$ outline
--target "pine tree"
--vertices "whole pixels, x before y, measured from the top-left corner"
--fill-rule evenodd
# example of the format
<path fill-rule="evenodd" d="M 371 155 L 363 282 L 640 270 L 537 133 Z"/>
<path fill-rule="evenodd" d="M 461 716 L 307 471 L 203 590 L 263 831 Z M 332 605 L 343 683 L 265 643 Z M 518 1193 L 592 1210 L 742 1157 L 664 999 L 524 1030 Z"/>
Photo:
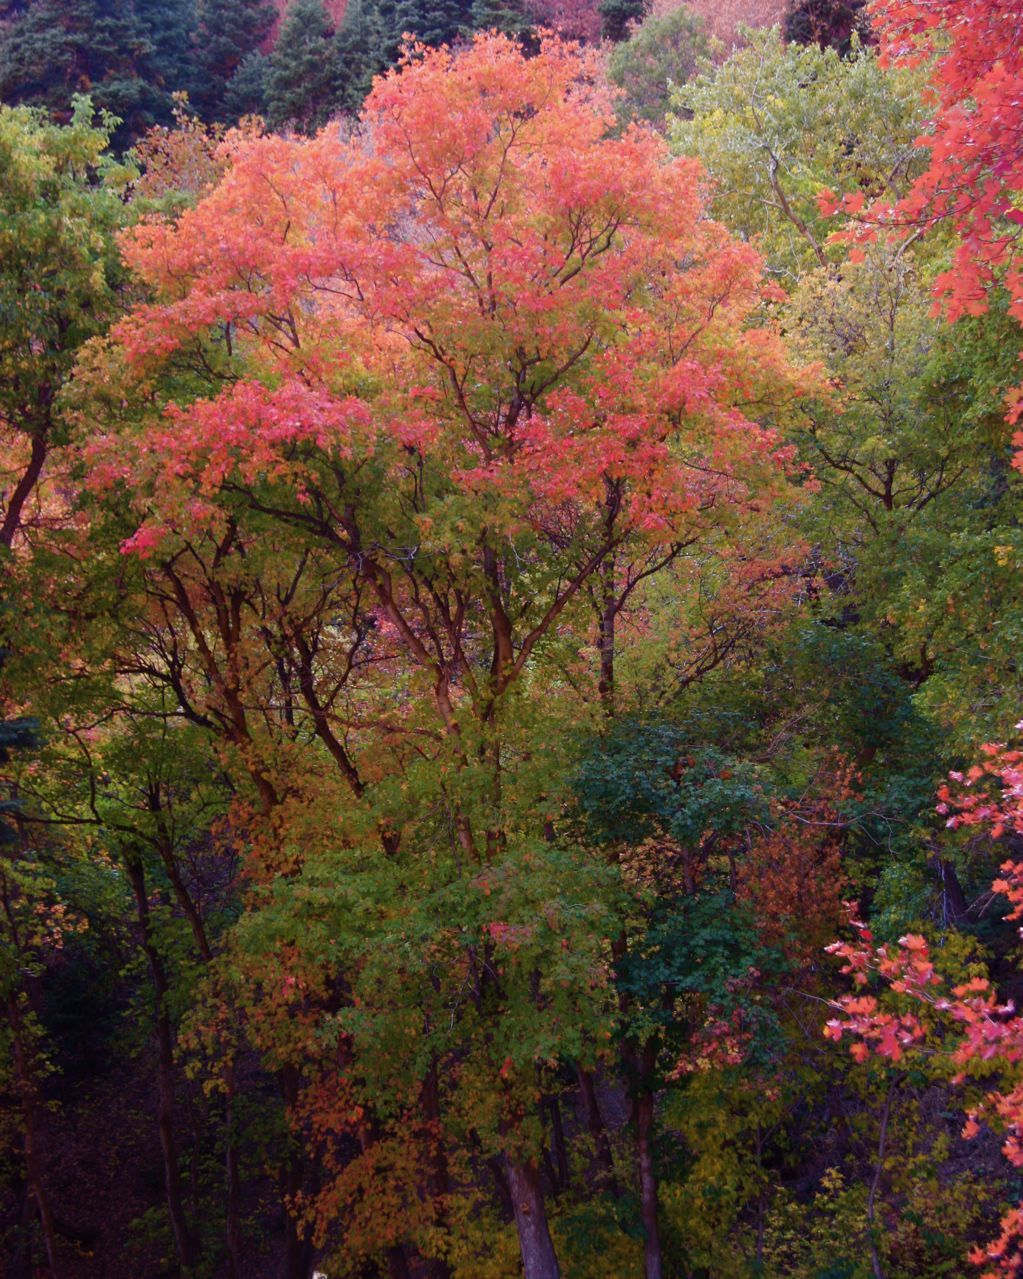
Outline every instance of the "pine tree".
<path fill-rule="evenodd" d="M 152 47 L 150 62 L 155 83 L 169 93 L 194 90 L 194 50 L 197 18 L 195 0 L 134 0 L 134 6 Z"/>
<path fill-rule="evenodd" d="M 226 117 L 226 97 L 229 83 L 247 56 L 257 51 L 272 28 L 275 18 L 275 10 L 268 0 L 199 0 L 198 17 L 198 47 L 196 61 L 197 86 L 194 99 L 206 119 L 224 121 Z"/>
<path fill-rule="evenodd" d="M 265 116 L 267 107 L 266 82 L 268 57 L 259 51 L 254 51 L 245 57 L 226 86 L 224 98 L 224 115 L 231 120 L 239 120 L 246 116 Z"/>
<path fill-rule="evenodd" d="M 370 0 L 350 0 L 334 38 L 335 100 L 339 110 L 354 114 L 358 112 L 371 86 L 373 77 L 391 64 L 395 52 L 388 47 L 392 37 L 394 16 L 392 5 L 390 15 L 383 14 L 380 4 Z"/>
<path fill-rule="evenodd" d="M 498 30 L 510 36 L 520 39 L 525 39 L 531 31 L 534 25 L 533 17 L 527 10 L 522 0 L 474 0 L 471 10 L 471 24 L 474 31 Z"/>
<path fill-rule="evenodd" d="M 396 36 L 409 32 L 426 45 L 452 44 L 462 34 L 470 28 L 472 23 L 472 0 L 399 0 L 396 9 Z"/>
<path fill-rule="evenodd" d="M 602 0 L 598 7 L 602 22 L 602 35 L 616 44 L 629 38 L 631 25 L 642 21 L 650 7 L 650 0 Z"/>
<path fill-rule="evenodd" d="M 38 0 L 0 29 L 0 98 L 8 103 L 42 106 L 64 121 L 70 118 L 73 94 L 88 91 L 96 106 L 110 111 L 124 121 L 114 143 L 124 145 L 154 123 L 171 120 L 174 91 L 187 87 L 190 76 L 190 36 L 194 22 L 193 0 Z"/>
<path fill-rule="evenodd" d="M 295 0 L 288 10 L 273 51 L 267 61 L 265 80 L 267 119 L 271 127 L 292 126 L 302 132 L 312 132 L 324 123 L 337 108 L 337 49 L 322 0 Z"/>

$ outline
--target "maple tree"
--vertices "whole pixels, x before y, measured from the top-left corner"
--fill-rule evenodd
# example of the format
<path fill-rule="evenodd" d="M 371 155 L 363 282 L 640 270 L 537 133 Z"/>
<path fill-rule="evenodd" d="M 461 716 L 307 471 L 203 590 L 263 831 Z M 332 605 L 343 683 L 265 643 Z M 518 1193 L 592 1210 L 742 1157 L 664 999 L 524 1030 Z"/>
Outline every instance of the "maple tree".
<path fill-rule="evenodd" d="M 471 982 L 480 1025 L 461 1030 L 480 1086 L 491 1071 L 492 1132 L 475 1126 L 506 1169 L 527 1275 L 557 1273 L 524 1102 L 536 1063 L 557 1053 L 552 997 L 561 962 L 580 963 L 592 944 L 578 935 L 565 951 L 556 925 L 509 943 L 535 909 L 546 838 L 527 818 L 543 768 L 528 737 L 539 673 L 585 618 L 583 589 L 609 558 L 714 537 L 729 513 L 783 498 L 787 454 L 775 433 L 748 419 L 736 400 L 786 401 L 801 389 L 774 336 L 750 323 L 761 296 L 758 256 L 702 217 L 698 171 L 645 132 L 608 136 L 614 113 L 586 55 L 550 40 L 529 60 L 504 36 L 480 37 L 463 55 L 413 50 L 405 69 L 377 84 L 363 114 L 363 141 L 236 139 L 222 184 L 172 225 L 148 221 L 126 240 L 126 259 L 155 296 L 114 330 L 119 377 L 168 382 L 157 417 L 134 403 L 117 435 L 105 423 L 89 450 L 91 487 L 117 489 L 131 473 L 130 500 L 143 521 L 123 549 L 173 577 L 186 621 L 195 602 L 179 566 L 202 563 L 215 599 L 253 553 L 255 530 L 325 566 L 356 607 L 343 703 L 315 647 L 300 685 L 310 719 L 353 803 L 353 857 L 370 834 L 356 812 L 373 812 L 382 855 L 421 875 L 424 831 L 388 795 L 378 738 L 359 726 L 377 672 L 407 684 L 408 698 L 390 733 L 406 774 L 449 814 L 451 892 L 471 902 L 481 885 L 516 882 L 514 898 L 492 893 L 473 938 L 429 922 L 457 983 Z M 348 976 L 365 993 L 347 1016 L 362 1072 L 396 1059 L 375 1036 L 405 1024 L 410 972 L 403 1000 L 368 960 L 374 932 L 355 945 Z M 230 719 L 266 820 L 266 855 L 280 867 L 280 764 L 260 762 L 239 706 Z M 449 978 L 432 991 L 415 981 L 427 1052 L 446 1052 Z M 586 714 L 586 697 L 548 687 L 545 714 Z M 220 695 L 249 700 L 253 655 L 244 656 Z M 299 653 L 309 641 L 290 600 L 279 618 Z M 560 898 L 583 870 L 565 849 Z M 314 858 L 294 884 L 320 885 Z M 580 1018 L 571 1001 L 555 1020 L 568 1027 Z M 515 1018 L 496 1011 L 518 989 Z M 534 971 L 548 993 L 529 997 Z M 374 1139 L 363 1158 L 383 1153 Z"/>
<path fill-rule="evenodd" d="M 932 305 L 962 247 L 966 213 L 913 204 L 932 177 L 931 88 L 960 32 L 922 31 L 918 66 L 891 42 L 909 7 L 888 4 L 889 54 L 786 44 L 778 32 L 733 33 L 736 18 L 782 14 L 778 2 L 650 6 L 561 7 L 589 48 L 536 34 L 526 3 L 294 5 L 276 48 L 214 3 L 202 11 L 235 70 L 209 84 L 221 114 L 280 107 L 233 130 L 195 117 L 185 98 L 118 163 L 107 152 L 116 122 L 54 124 L 24 107 L 0 113 L 3 314 L 0 653 L 0 1237 L 5 1273 L 335 1276 L 434 1279 L 787 1276 L 960 1274 L 971 1246 L 988 1269 L 1009 1274 L 1023 1251 L 1011 1200 L 1020 1123 L 1014 937 L 994 907 L 1019 902 L 1020 752 L 995 744 L 1019 703 L 1019 492 L 1004 401 L 1020 346 L 1004 269 L 976 247 L 984 290 L 953 327 Z M 684 85 L 696 13 L 729 39 Z M 820 954 L 855 894 L 867 920 L 839 950 L 844 976 Z M 398 53 L 402 25 L 423 36 L 344 118 Z M 957 1099 L 977 1116 L 973 1145 L 958 1138 Z M 632 38 L 600 48 L 601 13 Z"/>

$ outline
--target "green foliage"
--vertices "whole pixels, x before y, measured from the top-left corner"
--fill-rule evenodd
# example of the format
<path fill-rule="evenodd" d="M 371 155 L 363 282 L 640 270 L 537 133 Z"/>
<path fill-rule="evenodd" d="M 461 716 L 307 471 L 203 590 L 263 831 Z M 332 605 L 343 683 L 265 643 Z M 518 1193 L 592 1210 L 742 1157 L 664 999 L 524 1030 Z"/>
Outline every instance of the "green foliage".
<path fill-rule="evenodd" d="M 650 0 L 601 0 L 598 9 L 602 22 L 602 33 L 605 38 L 617 43 L 629 38 L 631 24 L 641 22 L 648 12 Z"/>
<path fill-rule="evenodd" d="M 34 0 L 16 20 L 0 28 L 0 99 L 7 103 L 45 106 L 65 122 L 70 118 L 74 94 L 89 93 L 97 107 L 117 117 L 122 124 L 116 139 L 119 145 L 137 136 L 151 124 L 171 120 L 173 91 L 188 87 L 194 19 L 193 0 Z"/>
<path fill-rule="evenodd" d="M 620 116 L 626 121 L 637 119 L 663 128 L 674 88 L 689 80 L 709 54 L 709 44 L 702 21 L 684 5 L 662 16 L 648 16 L 627 39 L 617 44 L 609 60 L 608 73 L 610 80 L 623 91 L 624 97 L 618 108 Z"/>
<path fill-rule="evenodd" d="M 472 7 L 470 0 L 397 0 L 394 7 L 394 23 L 393 32 L 395 38 L 407 32 L 426 45 L 435 46 L 454 43 L 471 25 Z"/>
<path fill-rule="evenodd" d="M 514 37 L 526 40 L 535 23 L 535 17 L 524 0 L 473 0 L 470 16 L 470 24 L 474 31 L 497 30 Z"/>
<path fill-rule="evenodd" d="M 246 58 L 257 51 L 272 27 L 275 17 L 275 10 L 269 0 L 198 0 L 197 11 L 198 30 L 195 63 L 195 101 L 206 119 L 230 122 L 227 115 L 227 95 L 230 83 Z"/>
<path fill-rule="evenodd" d="M 803 3 L 789 14 L 793 46 L 764 31 L 717 67 L 688 8 L 644 20 L 641 4 L 602 4 L 621 119 L 659 125 L 671 94 L 670 145 L 706 162 L 708 212 L 737 234 L 728 252 L 743 261 L 753 241 L 788 291 L 759 290 L 734 343 L 763 341 L 748 325 L 776 325 L 808 367 L 784 405 L 756 403 L 800 484 L 776 515 L 729 454 L 700 459 L 685 536 L 634 563 L 635 535 L 595 553 L 625 501 L 603 473 L 585 492 L 553 448 L 543 462 L 567 480 L 542 498 L 464 477 L 497 437 L 517 464 L 530 430 L 593 391 L 566 440 L 591 450 L 609 397 L 627 401 L 623 432 L 647 412 L 644 363 L 626 386 L 623 357 L 655 339 L 631 314 L 659 295 L 658 273 L 677 269 L 680 294 L 657 357 L 681 371 L 709 316 L 733 304 L 669 238 L 611 315 L 600 291 L 584 297 L 585 338 L 564 354 L 567 394 L 551 398 L 544 378 L 560 363 L 526 349 L 556 304 L 531 254 L 550 251 L 565 192 L 534 217 L 535 155 L 501 211 L 481 216 L 478 183 L 445 227 L 444 265 L 463 252 L 467 225 L 484 226 L 472 266 L 437 300 L 432 257 L 412 296 L 403 264 L 423 257 L 425 186 L 387 213 L 352 198 L 348 228 L 374 227 L 373 271 L 383 262 L 371 340 L 358 347 L 346 263 L 305 291 L 308 252 L 322 248 L 326 200 L 270 229 L 270 196 L 245 209 L 195 201 L 221 171 L 215 129 L 166 136 L 170 190 L 145 193 L 108 149 L 163 113 L 170 88 L 192 81 L 207 117 L 266 113 L 270 128 L 311 133 L 339 112 L 355 113 L 407 29 L 426 43 L 461 42 L 471 27 L 497 27 L 530 46 L 531 13 L 516 0 L 352 0 L 336 32 L 320 0 L 294 0 L 268 54 L 266 5 L 200 0 L 198 44 L 188 4 L 40 0 L 1 11 L 0 88 L 26 105 L 0 107 L 0 393 L 3 700 L 0 711 L 0 1175 L 16 1187 L 29 1176 L 24 1137 L 33 1123 L 48 1151 L 23 1201 L 36 1213 L 98 1129 L 116 1129 L 132 1184 L 117 1232 L 133 1272 L 223 1273 L 237 1204 L 243 1274 L 315 1253 L 333 1276 L 394 1272 L 502 1279 L 520 1266 L 507 1173 L 513 1159 L 534 1170 L 566 1279 L 641 1275 L 650 1205 L 634 1172 L 647 1142 L 666 1276 L 863 1279 L 958 1276 L 1014 1191 L 991 1133 L 963 1148 L 958 1112 L 1000 1065 L 974 1060 L 963 1085 L 946 1046 L 909 1048 L 899 1067 L 855 1060 L 820 1033 L 847 981 L 819 948 L 847 895 L 882 943 L 921 930 L 950 982 L 992 975 L 1000 1002 L 1014 994 L 1018 943 L 988 885 L 1006 842 L 943 826 L 935 786 L 1019 717 L 1023 514 L 1003 391 L 1018 375 L 1018 335 L 1004 298 L 950 330 L 933 314 L 930 292 L 956 247 L 945 231 L 848 250 L 820 195 L 899 196 L 924 164 L 922 71 L 886 70 L 858 40 L 792 27 L 843 7 Z M 305 430 L 304 406 L 263 420 L 259 395 L 230 416 L 232 390 L 277 391 L 290 377 L 367 411 L 333 449 Z M 308 200 L 297 140 L 254 137 L 225 147 L 248 166 L 237 188 Z M 141 208 L 154 212 L 143 234 L 168 250 L 147 284 L 125 277 L 116 235 Z M 505 291 L 522 342 L 463 294 L 499 259 L 516 265 Z M 544 613 L 546 629 L 505 688 L 496 636 Z M 183 1260 L 166 1168 L 185 1179 L 199 1257 Z M 43 1226 L 21 1213 L 15 1264 L 42 1271 Z M 406 160 L 354 126 L 342 164 Z M 427 153 L 465 81 L 455 94 L 416 103 Z M 156 510 L 172 528 L 139 556 L 121 547 Z M 48 119 L 86 81 L 126 126 L 78 99 L 65 125 Z M 611 682 L 603 666 L 608 600 L 624 589 Z M 905 1012 L 910 997 L 868 978 L 884 1012 Z M 442 182 L 458 184 L 469 162 L 456 136 Z M 715 426 L 752 395 L 746 366 Z M 568 129 L 544 164 L 579 164 Z M 125 302 L 136 303 L 134 331 L 105 336 Z M 144 427 L 164 469 L 127 447 Z M 188 264 L 172 228 L 200 226 Z M 742 491 L 742 511 L 717 523 L 721 498 Z M 512 115 L 515 130 L 542 120 L 547 103 Z M 224 417 L 188 414 L 223 391 Z M 219 488 L 221 432 L 236 468 Z M 659 143 L 645 128 L 627 135 L 637 154 Z M 188 438 L 205 470 L 188 490 Z M 482 177 L 520 162 L 512 147 Z M 572 295 L 587 264 L 558 284 Z M 672 424 L 701 414 L 685 399 Z"/>
<path fill-rule="evenodd" d="M 843 250 L 826 242 L 835 227 L 819 210 L 818 197 L 825 188 L 841 191 L 861 190 L 870 197 L 897 196 L 926 165 L 926 152 L 913 144 L 923 130 L 927 109 L 921 98 L 923 72 L 883 71 L 874 53 L 858 45 L 845 60 L 834 50 L 783 44 L 776 30 L 751 32 L 750 43 L 717 68 L 708 67 L 672 96 L 678 116 L 668 126 L 674 148 L 701 158 L 713 180 L 712 209 L 728 225 L 757 240 L 772 271 L 791 284 L 807 269 L 841 257 Z"/>
<path fill-rule="evenodd" d="M 616 722 L 610 735 L 601 739 L 581 765 L 575 786 L 580 808 L 591 834 L 602 841 L 635 845 L 665 835 L 685 844 L 697 843 L 704 831 L 711 828 L 723 833 L 738 829 L 762 815 L 764 801 L 750 768 L 725 757 L 712 748 L 695 746 L 685 729 L 666 723 L 645 725 L 626 720 Z"/>
<path fill-rule="evenodd" d="M 247 116 L 264 116 L 267 111 L 267 78 L 269 58 L 259 51 L 252 51 L 244 57 L 226 87 L 224 94 L 224 114 L 227 119 L 241 119 Z"/>
<path fill-rule="evenodd" d="M 373 77 L 385 68 L 394 51 L 389 48 L 390 37 L 381 18 L 380 5 L 372 0 L 351 0 L 346 6 L 344 17 L 335 34 L 336 98 L 339 108 L 350 114 L 358 113 L 369 90 Z"/>
<path fill-rule="evenodd" d="M 128 219 L 118 192 L 128 173 L 111 162 L 106 150 L 115 121 L 104 115 L 96 125 L 89 99 L 77 99 L 70 125 L 49 124 L 41 112 L 25 107 L 0 107 L 0 362 L 0 424 L 9 448 L 17 442 L 26 459 L 20 472 L 13 475 L 0 512 L 0 546 L 9 546 L 28 518 L 47 454 L 62 438 L 63 424 L 58 399 L 82 344 L 102 330 L 114 314 L 122 274 L 113 235 Z"/>
<path fill-rule="evenodd" d="M 313 132 L 327 120 L 336 108 L 334 97 L 337 75 L 334 33 L 329 23 L 321 0 L 295 0 L 287 12 L 273 51 L 267 60 L 263 80 L 268 124 L 273 128 L 290 127 L 303 132 Z M 244 70 L 244 63 L 235 78 Z"/>

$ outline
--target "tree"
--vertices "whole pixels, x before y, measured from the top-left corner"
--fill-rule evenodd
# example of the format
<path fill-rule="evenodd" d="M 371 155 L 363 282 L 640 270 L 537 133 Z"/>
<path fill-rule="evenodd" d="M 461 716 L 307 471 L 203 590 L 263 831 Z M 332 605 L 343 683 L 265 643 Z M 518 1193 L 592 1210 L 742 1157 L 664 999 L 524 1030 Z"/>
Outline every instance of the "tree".
<path fill-rule="evenodd" d="M 822 48 L 831 46 L 844 55 L 851 50 L 854 34 L 862 42 L 870 37 L 870 29 L 865 10 L 865 0 L 794 0 L 785 16 L 784 33 L 787 40 L 802 44 L 816 44 Z"/>
<path fill-rule="evenodd" d="M 0 349 L 0 424 L 6 446 L 0 493 L 0 545 L 6 548 L 48 522 L 41 487 L 49 454 L 62 440 L 63 423 L 58 401 L 82 344 L 105 328 L 116 312 L 120 268 L 113 235 L 128 219 L 116 187 L 128 174 L 112 165 L 105 153 L 114 123 L 107 117 L 94 125 L 91 103 L 78 98 L 70 125 L 49 125 L 38 111 L 0 106 L 0 210 L 3 263 L 0 272 L 0 312 L 4 319 L 4 341 Z"/>
<path fill-rule="evenodd" d="M 790 489 L 776 435 L 742 414 L 737 398 L 781 404 L 801 388 L 776 338 L 753 323 L 762 298 L 758 256 L 702 216 L 697 167 L 644 131 L 608 137 L 613 111 L 590 58 L 549 40 L 528 60 L 514 42 L 493 34 L 463 52 L 426 52 L 375 85 L 362 120 L 373 147 L 332 137 L 239 141 L 221 187 L 173 225 L 147 224 L 126 252 L 154 299 L 120 327 L 105 373 L 123 427 L 92 447 L 92 483 L 99 491 L 132 477 L 129 500 L 148 513 L 124 546 L 170 580 L 184 621 L 207 599 L 261 588 L 257 561 L 275 544 L 273 576 L 321 564 L 333 605 L 319 641 L 292 592 L 278 597 L 286 666 L 270 661 L 263 633 L 233 624 L 241 599 L 216 624 L 240 651 L 211 686 L 253 795 L 251 838 L 272 896 L 238 934 L 251 995 L 266 1011 L 252 1026 L 270 1059 L 311 1075 L 317 1091 L 351 1087 L 375 1117 L 337 1183 L 340 1197 L 382 1159 L 412 1159 L 418 1187 L 405 1211 L 449 1212 L 453 1193 L 430 1147 L 440 1133 L 445 1157 L 494 1159 L 514 1207 L 524 1268 L 530 1279 L 558 1274 L 544 1202 L 534 1078 L 561 1056 L 595 1059 L 601 1006 L 589 985 L 600 937 L 580 921 L 607 913 L 600 870 L 572 843 L 548 839 L 543 818 L 570 722 L 601 714 L 596 672 L 563 679 L 560 663 L 589 627 L 584 590 L 613 555 L 654 557 L 690 540 L 726 540 L 731 518 L 785 500 Z M 291 728 L 261 687 L 291 662 L 316 748 L 298 768 Z M 288 833 L 289 797 L 316 775 L 321 834 L 304 853 Z M 390 1221 L 376 1215 L 377 1244 L 395 1249 L 430 1239 L 418 1216 Z M 287 1011 L 297 1001 L 336 1030 L 332 1049 L 318 1053 Z M 168 379 L 154 418 L 133 389 L 134 377 Z M 295 976 L 283 989 L 265 984 L 268 948 Z M 380 725 L 378 680 L 403 694 Z M 351 902 L 369 891 L 382 909 L 351 919 Z M 427 1079 L 457 1058 L 437 1105 Z M 203 351 L 183 382 L 173 373 L 177 354 Z M 408 958 L 397 967 L 379 962 L 396 944 Z"/>
<path fill-rule="evenodd" d="M 256 52 L 269 33 L 275 20 L 275 9 L 268 0 L 200 0 L 197 9 L 198 30 L 195 69 L 196 80 L 195 101 L 208 121 L 228 122 L 223 119 L 229 83 L 247 56 Z"/>
<path fill-rule="evenodd" d="M 935 286 L 951 320 L 983 312 L 990 291 L 1004 288 L 1009 300 L 1009 313 L 1017 320 L 1023 318 L 1017 248 L 1023 216 L 1016 205 L 1023 186 L 1023 164 L 1018 113 L 1013 109 L 1023 73 L 1016 18 L 1010 7 L 984 0 L 958 4 L 945 0 L 887 0 L 876 7 L 875 21 L 880 32 L 883 56 L 890 62 L 917 65 L 933 52 L 931 83 L 937 96 L 937 110 L 927 136 L 931 163 L 901 200 L 875 205 L 868 222 L 902 228 L 905 234 L 917 234 L 947 220 L 961 237 L 951 268 L 939 277 Z M 1010 401 L 1011 421 L 1017 416 L 1019 397 Z"/>
<path fill-rule="evenodd" d="M 649 10 L 649 0 L 601 0 L 598 9 L 602 22 L 602 33 L 605 38 L 617 43 L 626 40 L 629 36 L 632 24 L 641 22 Z"/>
<path fill-rule="evenodd" d="M 25 1197 L 39 1220 L 48 1268 L 57 1279 L 63 1272 L 45 1169 L 41 1119 L 45 1106 L 41 1085 L 49 1069 L 41 1030 L 25 988 L 48 948 L 60 944 L 59 915 L 50 913 L 56 893 L 43 860 L 31 849 L 16 821 L 23 810 L 16 782 L 7 772 L 14 755 L 39 748 L 39 723 L 34 717 L 0 715 L 0 900 L 4 909 L 0 929 L 0 996 L 2 1000 L 5 1091 L 13 1095 L 24 1170 Z M 33 1269 L 31 1235 L 23 1230 L 12 1251 L 16 1270 L 27 1274 Z M 11 607 L 5 600 L 0 669 L 8 655 Z M 10 698 L 3 696 L 0 706 L 5 712 Z"/>
<path fill-rule="evenodd" d="M 324 123 L 336 109 L 335 88 L 337 77 L 334 32 L 330 26 L 321 0 L 296 0 L 288 9 L 273 51 L 267 61 L 264 82 L 268 124 L 275 129 L 288 124 L 302 132 L 311 132 Z"/>
<path fill-rule="evenodd" d="M 848 1033 L 856 1038 L 850 1050 L 855 1060 L 866 1061 L 873 1054 L 892 1063 L 896 1071 L 904 1058 L 910 1065 L 933 1056 L 955 1071 L 955 1083 L 973 1077 L 989 1080 L 995 1071 L 1007 1081 L 989 1090 L 969 1111 L 963 1136 L 976 1137 L 984 1122 L 1005 1133 L 1003 1152 L 1017 1168 L 1021 1163 L 1020 1135 L 1023 1130 L 1023 1092 L 1019 1080 L 1019 1063 L 1023 1054 L 1023 1023 L 1011 1002 L 1001 1002 L 990 978 L 976 971 L 949 979 L 939 968 L 926 937 L 908 933 L 891 944 L 875 944 L 871 929 L 853 917 L 854 942 L 833 943 L 828 949 L 844 961 L 842 972 L 850 975 L 857 990 L 832 1002 L 837 1015 L 826 1024 L 825 1035 L 837 1041 Z M 1018 1206 L 1004 1213 L 998 1238 L 970 1250 L 969 1261 L 984 1268 L 983 1279 L 1017 1275 L 1023 1259 L 1023 1211 Z M 1020 865 L 1009 861 L 992 887 L 1007 897 L 1013 909 L 1008 918 L 1018 920 L 1021 895 Z M 993 815 L 1000 821 L 1013 822 L 1017 805 L 1011 799 L 1004 810 L 996 802 Z M 1016 760 L 1010 757 L 1003 765 L 1003 777 L 1009 782 L 1015 773 Z M 879 979 L 880 996 L 867 993 L 871 982 Z"/>
<path fill-rule="evenodd" d="M 599 0 L 531 0 L 529 7 L 537 25 L 551 29 L 568 39 L 578 39 L 588 43 L 598 42 L 601 38 L 602 20 L 599 10 Z"/>
<path fill-rule="evenodd" d="M 337 71 L 336 91 L 338 107 L 351 115 L 358 113 L 369 90 L 374 76 L 386 68 L 390 54 L 385 46 L 389 44 L 390 23 L 383 23 L 379 6 L 368 0 L 350 0 L 335 35 L 336 51 L 333 58 Z"/>
<path fill-rule="evenodd" d="M 224 95 L 224 115 L 229 120 L 240 120 L 248 116 L 263 116 L 267 108 L 266 83 L 269 57 L 258 51 L 252 51 L 244 57 L 226 87 Z"/>
<path fill-rule="evenodd" d="M 471 28 L 476 31 L 498 30 L 505 34 L 522 39 L 526 39 L 534 26 L 534 19 L 523 0 L 473 0 L 470 16 Z"/>
<path fill-rule="evenodd" d="M 154 123 L 170 120 L 173 92 L 190 87 L 190 48 L 194 19 L 191 0 L 174 0 L 169 4 L 151 4 L 144 0 L 36 0 L 0 32 L 0 94 L 6 102 L 47 107 L 66 123 L 70 118 L 74 94 L 88 91 L 98 107 L 117 116 L 121 126 L 115 138 L 118 143 L 128 142 Z"/>
<path fill-rule="evenodd" d="M 652 15 L 646 18 L 627 40 L 618 44 L 611 55 L 608 70 L 610 80 L 624 92 L 624 100 L 619 110 L 623 118 L 641 120 L 658 127 L 664 127 L 673 87 L 687 81 L 695 74 L 700 63 L 709 53 L 709 45 L 702 22 L 683 6 L 663 16 Z"/>
<path fill-rule="evenodd" d="M 827 242 L 834 225 L 818 206 L 818 197 L 828 186 L 851 191 L 889 192 L 893 200 L 907 193 L 926 166 L 926 153 L 914 144 L 927 119 L 920 72 L 886 73 L 873 52 L 860 46 L 845 60 L 834 49 L 785 45 L 773 30 L 755 32 L 748 48 L 740 49 L 718 68 L 709 69 L 678 88 L 672 99 L 677 115 L 668 125 L 674 148 L 701 157 L 714 181 L 713 210 L 738 231 L 758 238 L 773 273 L 790 286 L 810 267 L 826 265 L 843 251 Z"/>
<path fill-rule="evenodd" d="M 450 45 L 471 26 L 472 4 L 467 0 L 397 0 L 394 11 L 394 37 L 409 33 L 424 44 L 435 47 L 445 44 Z"/>

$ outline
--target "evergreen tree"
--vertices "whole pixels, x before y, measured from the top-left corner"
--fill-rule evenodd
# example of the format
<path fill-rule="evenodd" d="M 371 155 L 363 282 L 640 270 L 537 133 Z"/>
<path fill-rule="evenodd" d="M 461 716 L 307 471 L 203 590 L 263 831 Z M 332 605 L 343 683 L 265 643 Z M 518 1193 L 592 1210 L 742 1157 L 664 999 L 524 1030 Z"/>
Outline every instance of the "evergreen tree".
<path fill-rule="evenodd" d="M 155 83 L 169 93 L 185 90 L 191 93 L 194 89 L 194 46 L 196 34 L 196 13 L 195 0 L 134 0 L 135 10 L 145 30 L 152 47 L 151 64 Z"/>
<path fill-rule="evenodd" d="M 527 10 L 522 0 L 474 0 L 471 11 L 471 26 L 476 31 L 498 30 L 510 36 L 520 39 L 527 37 L 533 28 L 534 22 L 532 16 Z"/>
<path fill-rule="evenodd" d="M 8 103 L 42 106 L 63 120 L 70 119 L 72 96 L 87 90 L 96 105 L 117 115 L 124 123 L 115 140 L 119 145 L 129 141 L 154 123 L 171 120 L 173 91 L 189 87 L 189 39 L 194 20 L 193 0 L 36 0 L 0 30 L 0 99 Z"/>
<path fill-rule="evenodd" d="M 274 49 L 266 64 L 265 87 L 268 124 L 275 128 L 288 124 L 305 133 L 316 131 L 337 109 L 337 46 L 321 0 L 294 0 L 287 13 Z"/>
<path fill-rule="evenodd" d="M 432 46 L 451 44 L 472 25 L 472 0 L 399 0 L 396 9 L 397 28 L 395 34 L 399 37 L 407 31 L 425 44 Z"/>
<path fill-rule="evenodd" d="M 368 27 L 368 33 L 372 46 L 373 75 L 397 63 L 402 41 L 403 28 L 399 11 L 403 0 L 364 0 L 363 10 Z M 350 9 L 346 10 L 345 22 L 347 26 Z"/>
<path fill-rule="evenodd" d="M 224 114 L 228 119 L 238 120 L 246 116 L 266 114 L 267 106 L 266 81 L 268 57 L 257 50 L 245 57 L 226 87 L 224 99 Z"/>
<path fill-rule="evenodd" d="M 268 0 L 199 0 L 198 17 L 198 47 L 196 61 L 197 87 L 194 99 L 206 119 L 224 121 L 227 115 L 226 100 L 229 83 L 247 56 L 257 51 L 271 30 L 275 19 L 275 10 Z"/>
<path fill-rule="evenodd" d="M 602 35 L 616 44 L 629 38 L 631 24 L 641 22 L 649 10 L 651 0 L 602 0 L 598 7 L 602 22 Z"/>
<path fill-rule="evenodd" d="M 388 66 L 395 55 L 389 44 L 393 38 L 396 50 L 397 40 L 393 36 L 393 5 L 389 15 L 383 13 L 381 5 L 370 0 L 350 0 L 334 38 L 335 100 L 340 110 L 353 114 L 358 112 L 369 90 L 374 76 Z"/>

